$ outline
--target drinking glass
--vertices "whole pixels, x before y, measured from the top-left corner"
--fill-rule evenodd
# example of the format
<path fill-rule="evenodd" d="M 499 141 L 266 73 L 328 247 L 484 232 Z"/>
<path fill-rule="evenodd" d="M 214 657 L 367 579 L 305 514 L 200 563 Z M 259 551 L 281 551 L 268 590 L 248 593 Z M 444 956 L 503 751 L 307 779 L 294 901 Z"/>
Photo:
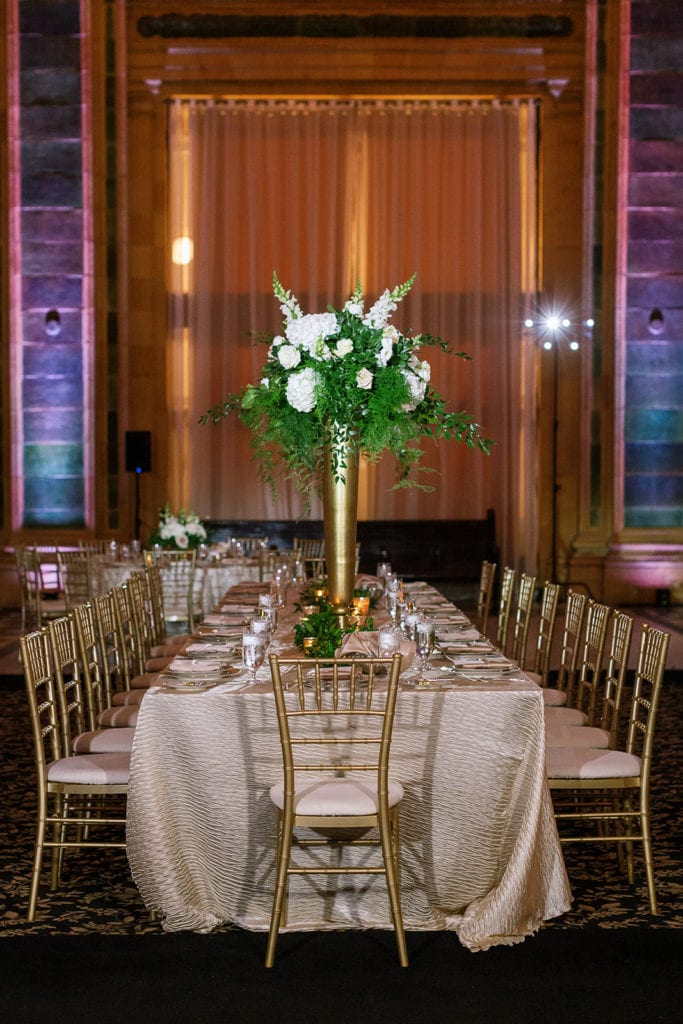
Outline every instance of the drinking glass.
<path fill-rule="evenodd" d="M 416 624 L 415 633 L 416 652 L 421 660 L 417 671 L 425 671 L 428 659 L 433 650 L 435 641 L 435 628 L 434 623 L 424 619 Z"/>
<path fill-rule="evenodd" d="M 394 653 L 399 652 L 401 648 L 401 633 L 394 625 L 385 625 L 378 630 L 378 653 L 379 657 L 392 657 Z"/>
<path fill-rule="evenodd" d="M 256 674 L 258 669 L 263 663 L 265 657 L 266 647 L 263 635 L 252 632 L 244 632 L 242 639 L 243 660 L 245 665 L 251 672 L 251 682 L 253 686 L 256 682 Z"/>

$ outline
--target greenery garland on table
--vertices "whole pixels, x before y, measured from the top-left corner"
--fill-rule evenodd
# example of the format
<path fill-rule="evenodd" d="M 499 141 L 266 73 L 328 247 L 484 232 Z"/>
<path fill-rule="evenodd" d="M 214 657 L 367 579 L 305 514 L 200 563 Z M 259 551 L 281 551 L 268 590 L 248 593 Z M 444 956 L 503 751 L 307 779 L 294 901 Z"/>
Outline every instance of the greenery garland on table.
<path fill-rule="evenodd" d="M 360 631 L 374 631 L 374 621 L 369 616 L 363 626 L 352 626 L 343 630 L 340 624 L 340 618 L 334 611 L 331 605 L 327 603 L 321 603 L 317 612 L 308 615 L 295 625 L 294 632 L 295 645 L 304 650 L 304 654 L 311 657 L 334 657 L 341 644 L 344 634 Z M 304 645 L 304 638 L 313 638 L 315 642 L 309 646 Z"/>
<path fill-rule="evenodd" d="M 262 477 L 275 491 L 274 472 L 281 465 L 305 495 L 318 486 L 326 448 L 332 451 L 332 467 L 337 479 L 343 478 L 342 448 L 346 445 L 372 462 L 387 450 L 397 458 L 397 487 L 417 486 L 429 492 L 435 489 L 408 477 L 412 468 L 431 471 L 419 465 L 424 451 L 415 444 L 423 437 L 454 439 L 488 454 L 493 442 L 485 437 L 469 413 L 448 411 L 443 397 L 431 387 L 431 365 L 418 354 L 424 346 L 435 346 L 450 353 L 448 343 L 427 333 L 400 333 L 388 319 L 412 286 L 415 276 L 392 290 L 386 290 L 366 312 L 359 285 L 340 311 L 331 307 L 324 313 L 304 314 L 295 296 L 284 289 L 274 272 L 273 289 L 283 315 L 282 333 L 264 338 L 270 347 L 259 383 L 248 385 L 208 411 L 200 422 L 215 422 L 234 413 L 250 428 L 252 448 Z M 459 358 L 470 359 L 465 352 L 457 352 Z"/>

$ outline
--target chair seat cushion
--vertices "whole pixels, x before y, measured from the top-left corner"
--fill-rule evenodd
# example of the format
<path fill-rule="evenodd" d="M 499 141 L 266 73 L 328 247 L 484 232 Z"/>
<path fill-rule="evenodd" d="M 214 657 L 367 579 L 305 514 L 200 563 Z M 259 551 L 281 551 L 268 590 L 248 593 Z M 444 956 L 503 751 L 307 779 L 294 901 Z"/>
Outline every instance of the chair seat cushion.
<path fill-rule="evenodd" d="M 151 647 L 149 653 L 150 658 L 167 657 L 171 657 L 178 653 L 178 651 L 189 638 L 189 635 L 178 636 L 178 642 L 176 643 L 171 640 L 165 642 Z"/>
<path fill-rule="evenodd" d="M 112 705 L 116 707 L 135 705 L 139 705 L 146 693 L 147 688 L 143 689 L 125 690 L 114 693 L 112 697 Z"/>
<path fill-rule="evenodd" d="M 87 754 L 60 759 L 48 765 L 48 781 L 86 785 L 124 785 L 128 784 L 130 753 L 113 753 Z"/>
<path fill-rule="evenodd" d="M 352 816 L 371 815 L 377 813 L 378 805 L 375 779 L 358 776 L 337 777 L 323 776 L 315 776 L 297 780 L 295 803 L 295 812 L 300 815 L 321 816 Z M 284 807 L 284 783 L 279 783 L 270 788 L 270 798 L 281 811 Z M 403 787 L 398 783 L 389 782 L 389 805 L 392 807 L 399 803 L 404 794 Z"/>
<path fill-rule="evenodd" d="M 567 701 L 567 696 L 566 692 L 550 687 L 545 687 L 543 690 L 543 701 L 546 706 L 555 707 L 565 706 Z"/>
<path fill-rule="evenodd" d="M 145 673 L 153 673 L 161 671 L 167 667 L 177 652 L 175 652 L 167 656 L 151 657 L 147 658 L 144 665 Z"/>
<path fill-rule="evenodd" d="M 551 779 L 603 779 L 640 776 L 640 757 L 621 751 L 601 750 L 572 747 L 549 748 L 546 753 L 546 767 L 547 777 Z"/>
<path fill-rule="evenodd" d="M 121 707 L 111 707 L 102 712 L 98 717 L 98 726 L 106 728 L 122 728 L 133 727 L 136 725 L 139 709 L 138 705 L 128 705 Z"/>
<path fill-rule="evenodd" d="M 143 689 L 143 690 L 157 684 L 157 672 L 147 672 L 143 674 L 134 676 L 131 680 L 130 684 L 132 690 Z M 164 659 L 164 665 L 161 667 L 166 667 L 171 659 Z"/>
<path fill-rule="evenodd" d="M 547 706 L 544 709 L 545 724 L 550 725 L 585 726 L 587 722 L 587 715 L 583 712 L 574 708 Z"/>
<path fill-rule="evenodd" d="M 88 731 L 80 734 L 73 740 L 73 751 L 77 754 L 84 754 L 126 752 L 131 752 L 135 731 L 135 727 L 122 727 L 118 728 L 107 728 Z"/>
<path fill-rule="evenodd" d="M 600 728 L 578 725 L 546 724 L 546 747 L 585 747 L 601 749 L 608 749 L 610 736 L 608 731 Z"/>

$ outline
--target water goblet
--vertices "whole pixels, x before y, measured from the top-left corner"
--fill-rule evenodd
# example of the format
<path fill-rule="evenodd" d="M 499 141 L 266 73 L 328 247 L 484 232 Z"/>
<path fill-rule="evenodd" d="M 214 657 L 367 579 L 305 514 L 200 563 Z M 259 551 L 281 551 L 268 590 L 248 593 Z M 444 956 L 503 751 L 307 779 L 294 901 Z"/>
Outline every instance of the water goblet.
<path fill-rule="evenodd" d="M 422 672 L 426 669 L 428 659 L 433 650 L 435 641 L 435 628 L 434 623 L 428 620 L 423 619 L 416 623 L 415 632 L 416 653 L 421 659 L 417 670 Z"/>
<path fill-rule="evenodd" d="M 378 654 L 380 658 L 391 657 L 401 649 L 401 632 L 393 625 L 387 624 L 379 629 L 378 634 Z"/>
<path fill-rule="evenodd" d="M 244 632 L 242 639 L 242 645 L 243 659 L 245 666 L 250 670 L 252 686 L 256 683 L 256 675 L 258 668 L 262 665 L 265 658 L 266 647 L 263 635 L 250 632 Z"/>
<path fill-rule="evenodd" d="M 272 636 L 272 631 L 270 619 L 266 617 L 257 616 L 251 619 L 250 626 L 251 632 L 263 638 L 266 649 L 270 643 Z"/>

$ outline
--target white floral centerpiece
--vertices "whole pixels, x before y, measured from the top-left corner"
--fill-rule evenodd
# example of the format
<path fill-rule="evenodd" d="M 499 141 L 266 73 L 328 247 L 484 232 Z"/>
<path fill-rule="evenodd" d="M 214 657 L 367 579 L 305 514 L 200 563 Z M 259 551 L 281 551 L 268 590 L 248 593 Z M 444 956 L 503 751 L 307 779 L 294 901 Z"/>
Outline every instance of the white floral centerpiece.
<path fill-rule="evenodd" d="M 431 386 L 431 367 L 419 350 L 430 345 L 449 352 L 448 344 L 428 333 L 401 333 L 389 321 L 392 313 L 411 288 L 415 277 L 383 294 L 367 309 L 359 286 L 340 310 L 304 314 L 295 296 L 285 290 L 274 273 L 273 288 L 284 318 L 281 333 L 267 338 L 269 349 L 259 383 L 248 385 L 206 413 L 201 422 L 216 422 L 234 412 L 252 430 L 252 445 L 261 477 L 273 486 L 275 468 L 281 463 L 303 493 L 318 485 L 326 447 L 332 445 L 333 457 L 350 444 L 350 450 L 374 462 L 387 450 L 398 459 L 396 487 L 419 486 L 425 490 L 433 490 L 408 475 L 419 464 L 424 452 L 413 443 L 424 437 L 454 439 L 488 453 L 492 444 L 467 412 L 448 412 L 444 399 Z M 339 461 L 332 470 L 344 469 Z M 468 360 L 465 352 L 455 354 Z"/>
<path fill-rule="evenodd" d="M 177 514 L 171 512 L 168 502 L 160 511 L 160 517 L 158 527 L 151 535 L 149 541 L 150 546 L 158 545 L 164 549 L 177 550 L 184 550 L 196 548 L 207 541 L 208 535 L 206 528 L 198 516 L 194 513 L 180 509 Z"/>

